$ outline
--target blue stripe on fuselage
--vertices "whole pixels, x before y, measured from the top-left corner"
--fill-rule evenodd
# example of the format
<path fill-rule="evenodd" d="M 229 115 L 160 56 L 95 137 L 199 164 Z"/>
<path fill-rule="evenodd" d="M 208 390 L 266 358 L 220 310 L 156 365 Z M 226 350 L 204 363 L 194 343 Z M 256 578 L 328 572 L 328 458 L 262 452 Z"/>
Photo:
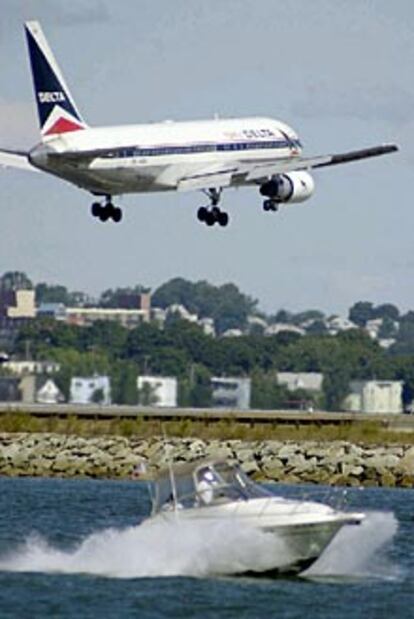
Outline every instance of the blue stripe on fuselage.
<path fill-rule="evenodd" d="M 234 152 L 266 149 L 301 148 L 301 143 L 297 140 L 276 140 L 271 141 L 254 141 L 230 142 L 210 144 L 172 145 L 168 145 L 145 147 L 133 146 L 114 148 L 100 154 L 99 157 L 104 158 L 114 158 L 145 157 L 183 154 L 189 154 L 215 152 Z"/>

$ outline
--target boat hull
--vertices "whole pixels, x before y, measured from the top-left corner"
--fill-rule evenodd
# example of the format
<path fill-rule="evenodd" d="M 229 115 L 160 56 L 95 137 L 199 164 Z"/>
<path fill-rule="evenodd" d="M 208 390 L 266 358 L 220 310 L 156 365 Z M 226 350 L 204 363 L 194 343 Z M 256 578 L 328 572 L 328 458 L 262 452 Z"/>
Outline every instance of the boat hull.
<path fill-rule="evenodd" d="M 271 576 L 282 574 L 297 574 L 309 568 L 321 555 L 343 526 L 358 524 L 363 520 L 363 514 L 338 512 L 323 504 L 273 499 L 255 499 L 245 502 L 233 503 L 193 509 L 186 509 L 162 512 L 149 520 L 176 523 L 200 523 L 212 525 L 227 522 L 234 526 L 248 527 L 277 539 L 269 541 L 277 541 L 273 565 L 272 560 L 260 569 L 254 568 L 241 571 L 236 574 Z"/>

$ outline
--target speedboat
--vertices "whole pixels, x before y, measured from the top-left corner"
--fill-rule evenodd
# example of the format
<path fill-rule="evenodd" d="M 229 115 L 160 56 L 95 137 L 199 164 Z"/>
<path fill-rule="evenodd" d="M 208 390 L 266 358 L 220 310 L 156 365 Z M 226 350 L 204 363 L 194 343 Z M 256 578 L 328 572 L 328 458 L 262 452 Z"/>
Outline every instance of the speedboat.
<path fill-rule="evenodd" d="M 152 513 L 146 523 L 228 523 L 258 530 L 266 535 L 275 537 L 283 543 L 286 550 L 282 557 L 276 556 L 261 568 L 245 566 L 238 573 L 257 575 L 275 575 L 279 573 L 297 574 L 310 567 L 320 556 L 340 530 L 346 525 L 359 525 L 365 517 L 363 513 L 348 512 L 337 510 L 324 503 L 304 500 L 296 500 L 285 498 L 254 482 L 237 466 L 221 460 L 205 460 L 171 467 L 159 472 L 151 483 Z"/>

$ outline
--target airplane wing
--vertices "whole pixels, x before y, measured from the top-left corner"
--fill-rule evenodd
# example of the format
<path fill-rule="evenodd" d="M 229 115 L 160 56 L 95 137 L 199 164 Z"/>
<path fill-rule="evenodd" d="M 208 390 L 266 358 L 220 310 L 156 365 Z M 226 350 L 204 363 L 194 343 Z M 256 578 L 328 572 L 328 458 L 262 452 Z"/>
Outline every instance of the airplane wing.
<path fill-rule="evenodd" d="M 236 181 L 241 184 L 259 184 L 268 180 L 274 175 L 303 170 L 315 169 L 359 160 L 391 153 L 397 151 L 398 147 L 393 144 L 387 144 L 364 149 L 342 153 L 308 157 L 292 157 L 283 159 L 279 158 L 261 163 L 254 162 L 248 163 L 243 163 L 220 170 L 212 170 L 208 168 L 204 170 L 199 170 L 196 174 L 184 177 L 178 181 L 177 189 L 185 191 L 194 189 L 226 187 Z"/>
<path fill-rule="evenodd" d="M 17 151 L 1 149 L 0 152 L 0 167 L 11 168 L 15 168 L 24 170 L 28 171 L 39 172 L 39 170 L 32 165 L 29 161 L 28 157 L 28 153 L 23 151 Z"/>

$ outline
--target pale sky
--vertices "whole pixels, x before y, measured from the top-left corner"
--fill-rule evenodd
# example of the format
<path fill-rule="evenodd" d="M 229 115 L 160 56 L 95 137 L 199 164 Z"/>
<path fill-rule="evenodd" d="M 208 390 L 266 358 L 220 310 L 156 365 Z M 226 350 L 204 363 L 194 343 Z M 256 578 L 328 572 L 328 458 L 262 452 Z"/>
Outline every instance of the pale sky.
<path fill-rule="evenodd" d="M 32 147 L 39 138 L 22 21 L 39 19 L 80 111 L 90 125 L 111 125 L 163 120 L 262 115 L 285 121 L 299 133 L 308 155 L 338 152 L 396 141 L 402 150 L 396 155 L 315 171 L 316 193 L 308 202 L 280 209 L 279 214 L 264 213 L 258 189 L 226 190 L 222 206 L 232 217 L 229 228 L 208 228 L 197 221 L 196 209 L 206 201 L 200 193 L 138 194 L 115 200 L 125 210 L 122 224 L 102 223 L 89 216 L 90 194 L 47 175 L 0 169 L 0 274 L 8 270 L 24 270 L 36 282 L 60 283 L 95 295 L 110 287 L 144 284 L 154 288 L 174 276 L 220 284 L 231 281 L 256 299 L 264 311 L 317 309 L 343 314 L 355 301 L 392 302 L 404 310 L 414 308 L 414 205 L 412 195 L 414 164 L 414 2 L 405 0 L 116 0 L 0 0 L 0 147 Z"/>

